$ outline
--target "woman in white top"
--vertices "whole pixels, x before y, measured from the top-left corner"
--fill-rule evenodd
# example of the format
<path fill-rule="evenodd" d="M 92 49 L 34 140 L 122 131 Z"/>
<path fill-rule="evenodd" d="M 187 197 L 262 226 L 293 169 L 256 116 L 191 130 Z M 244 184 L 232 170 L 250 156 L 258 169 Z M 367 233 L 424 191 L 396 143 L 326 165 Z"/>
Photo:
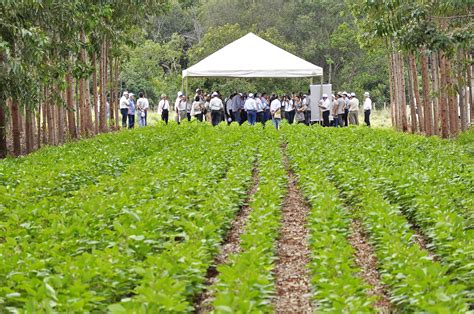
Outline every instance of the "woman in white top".
<path fill-rule="evenodd" d="M 270 99 L 270 113 L 272 117 L 272 121 L 277 130 L 279 130 L 281 121 L 281 117 L 282 105 L 277 96 L 276 95 L 272 95 Z"/>
<path fill-rule="evenodd" d="M 196 96 L 193 103 L 192 104 L 191 115 L 193 115 L 198 121 L 202 122 L 203 120 L 203 110 L 204 105 L 202 101 L 201 100 L 200 96 Z"/>
<path fill-rule="evenodd" d="M 294 120 L 295 114 L 295 109 L 294 105 L 293 100 L 288 97 L 290 96 L 285 95 L 283 98 L 282 106 L 284 106 L 285 113 L 285 117 L 288 121 L 289 124 L 292 124 Z"/>

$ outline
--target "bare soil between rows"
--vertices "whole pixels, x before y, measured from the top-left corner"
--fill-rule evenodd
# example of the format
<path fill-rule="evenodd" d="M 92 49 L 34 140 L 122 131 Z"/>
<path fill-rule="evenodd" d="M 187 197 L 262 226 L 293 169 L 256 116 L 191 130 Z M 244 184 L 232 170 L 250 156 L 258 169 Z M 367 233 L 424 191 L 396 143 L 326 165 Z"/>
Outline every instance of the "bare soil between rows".
<path fill-rule="evenodd" d="M 231 224 L 230 228 L 227 233 L 221 246 L 220 252 L 215 258 L 212 265 L 208 268 L 206 278 L 204 283 L 205 287 L 202 293 L 196 297 L 194 309 L 195 309 L 195 313 L 208 313 L 212 311 L 212 302 L 214 298 L 213 291 L 209 288 L 216 283 L 218 274 L 217 266 L 226 264 L 230 255 L 241 252 L 241 236 L 244 232 L 247 220 L 252 210 L 249 204 L 258 188 L 259 182 L 259 174 L 257 166 L 255 165 L 252 171 L 252 178 L 249 191 L 245 200 Z"/>
<path fill-rule="evenodd" d="M 310 261 L 309 236 L 309 231 L 307 228 L 307 217 L 310 209 L 297 186 L 297 179 L 295 175 L 289 168 L 287 159 L 285 157 L 285 162 L 288 173 L 288 190 L 283 203 L 280 235 L 277 244 L 277 260 L 275 269 L 276 285 L 276 297 L 274 303 L 276 313 L 312 313 L 313 311 L 310 274 L 307 266 Z"/>

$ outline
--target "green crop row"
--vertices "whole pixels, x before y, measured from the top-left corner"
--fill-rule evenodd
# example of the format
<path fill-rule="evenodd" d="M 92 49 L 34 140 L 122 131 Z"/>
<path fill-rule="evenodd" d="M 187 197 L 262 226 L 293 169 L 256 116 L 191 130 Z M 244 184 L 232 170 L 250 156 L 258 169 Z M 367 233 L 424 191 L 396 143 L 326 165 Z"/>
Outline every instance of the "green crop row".
<path fill-rule="evenodd" d="M 299 136 L 293 137 L 292 133 L 286 133 L 289 142 L 287 149 L 292 165 L 298 177 L 299 184 L 304 195 L 311 205 L 311 209 L 308 219 L 308 227 L 310 235 L 311 262 L 309 266 L 312 276 L 312 284 L 315 290 L 313 296 L 317 306 L 317 311 L 324 312 L 362 312 L 366 313 L 375 312 L 372 305 L 376 299 L 367 295 L 369 287 L 359 275 L 360 269 L 355 265 L 354 250 L 348 241 L 350 220 L 339 198 L 337 189 L 324 178 L 324 164 L 310 162 L 312 147 L 306 142 L 300 142 Z"/>
<path fill-rule="evenodd" d="M 422 250 L 413 240 L 414 234 L 406 220 L 401 214 L 398 208 L 390 204 L 377 192 L 371 179 L 372 173 L 366 168 L 361 167 L 355 162 L 357 154 L 361 149 L 350 140 L 350 131 L 328 130 L 316 128 L 309 134 L 294 136 L 293 140 L 305 145 L 324 145 L 330 149 L 323 150 L 313 149 L 306 159 L 313 164 L 321 164 L 327 177 L 333 180 L 344 196 L 347 203 L 351 205 L 355 215 L 361 220 L 374 245 L 380 265 L 381 278 L 390 288 L 391 300 L 404 310 L 434 312 L 458 312 L 467 310 L 464 287 L 463 285 L 452 283 L 453 276 L 448 273 L 448 268 L 432 260 L 426 251 Z M 358 155 L 367 165 L 374 165 L 370 155 Z"/>
<path fill-rule="evenodd" d="M 285 192 L 286 173 L 282 160 L 282 154 L 279 148 L 279 139 L 278 132 L 271 128 L 267 128 L 262 135 L 266 139 L 263 145 L 258 146 L 258 174 L 259 180 L 258 187 L 249 204 L 251 211 L 241 238 L 241 248 L 242 252 L 231 255 L 227 264 L 217 266 L 218 275 L 216 284 L 211 288 L 215 297 L 213 304 L 216 313 L 241 313 L 272 312 L 272 300 L 275 290 L 274 277 L 272 273 L 275 257 L 275 244 L 279 229 L 281 216 L 280 212 L 282 200 Z"/>
<path fill-rule="evenodd" d="M 449 273 L 454 275 L 455 279 L 467 287 L 469 302 L 474 302 L 474 244 L 474 211 L 474 169 L 472 160 L 459 151 L 458 146 L 452 143 L 438 139 L 427 139 L 415 136 L 409 136 L 392 132 L 380 131 L 369 133 L 365 130 L 345 133 L 345 138 L 350 142 L 358 141 L 358 149 L 344 149 L 345 155 L 352 165 L 371 173 L 367 180 L 394 205 L 400 206 L 404 214 L 421 229 L 423 233 L 430 241 L 429 248 L 433 250 L 449 268 Z"/>
<path fill-rule="evenodd" d="M 29 203 L 18 212 L 7 214 L 8 220 L 0 222 L 4 237 L 0 244 L 0 309 L 38 309 L 64 311 L 102 310 L 111 304 L 122 306 L 118 302 L 143 298 L 154 290 L 146 286 L 153 269 L 167 273 L 165 267 L 158 267 L 154 260 L 166 261 L 166 257 L 181 256 L 169 264 L 179 270 L 168 278 L 182 284 L 178 277 L 189 278 L 186 270 L 191 272 L 206 269 L 206 259 L 218 247 L 219 238 L 239 203 L 245 197 L 245 185 L 249 183 L 250 172 L 242 172 L 241 168 L 252 162 L 253 152 L 235 143 L 239 143 L 245 135 L 245 130 L 224 132 L 218 129 L 201 128 L 177 130 L 175 136 L 184 140 L 171 141 L 148 156 L 134 163 L 121 175 L 94 186 L 85 186 L 69 197 L 44 198 L 37 203 Z M 198 283 L 196 287 L 185 285 L 184 299 L 200 288 Z M 187 263 L 186 256 L 194 259 L 194 263 Z M 170 301 L 162 300 L 164 309 Z M 203 279 L 203 274 L 194 277 Z M 206 138 L 216 138 L 212 142 Z"/>

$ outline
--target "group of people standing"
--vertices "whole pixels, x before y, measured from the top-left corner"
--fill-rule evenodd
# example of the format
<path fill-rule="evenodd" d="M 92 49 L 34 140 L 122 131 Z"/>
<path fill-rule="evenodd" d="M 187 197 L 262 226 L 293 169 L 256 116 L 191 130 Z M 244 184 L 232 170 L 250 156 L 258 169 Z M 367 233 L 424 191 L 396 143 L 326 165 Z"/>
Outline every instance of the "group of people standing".
<path fill-rule="evenodd" d="M 323 126 L 327 127 L 331 126 L 338 127 L 344 127 L 350 125 L 359 125 L 359 117 L 358 119 L 360 102 L 355 93 L 339 92 L 335 95 L 333 94 L 330 100 L 327 94 L 323 94 L 318 107 L 321 109 L 323 117 Z M 368 92 L 364 92 L 364 99 L 363 107 L 364 115 L 364 121 L 367 126 L 370 127 L 370 116 L 372 108 L 372 101 Z"/>
<path fill-rule="evenodd" d="M 311 101 L 308 95 L 300 93 L 286 94 L 280 97 L 275 94 L 269 95 L 265 93 L 234 93 L 225 98 L 217 91 L 210 94 L 204 94 L 201 89 L 197 89 L 194 97 L 190 100 L 182 92 L 178 92 L 174 105 L 172 107 L 166 94 L 162 94 L 158 106 L 158 112 L 164 122 L 168 124 L 171 110 L 174 110 L 174 117 L 178 124 L 186 120 L 191 121 L 193 117 L 200 122 L 209 121 L 214 127 L 224 121 L 230 124 L 234 122 L 240 124 L 247 122 L 251 125 L 258 123 L 264 125 L 271 119 L 274 126 L 279 130 L 282 119 L 286 119 L 289 124 L 298 123 L 311 125 Z M 330 98 L 324 93 L 318 105 L 322 113 L 322 119 L 321 124 L 326 127 L 332 126 L 337 127 L 342 127 L 350 125 L 359 125 L 359 107 L 360 103 L 355 93 L 340 92 Z M 147 115 L 150 103 L 143 93 L 139 93 L 139 98 L 135 104 L 134 95 L 125 91 L 120 101 L 120 108 L 122 115 L 122 127 L 126 127 L 133 128 L 135 123 L 135 116 L 138 114 L 139 126 L 147 126 Z M 372 108 L 372 103 L 369 93 L 365 91 L 363 107 L 365 124 L 370 127 L 370 115 Z"/>
<path fill-rule="evenodd" d="M 139 98 L 135 103 L 135 95 L 132 93 L 128 93 L 128 91 L 124 91 L 119 104 L 122 117 L 122 127 L 127 129 L 127 122 L 129 130 L 130 129 L 134 128 L 135 122 L 135 115 L 137 115 L 140 128 L 147 125 L 147 119 L 149 107 L 149 102 L 142 92 L 139 93 Z"/>

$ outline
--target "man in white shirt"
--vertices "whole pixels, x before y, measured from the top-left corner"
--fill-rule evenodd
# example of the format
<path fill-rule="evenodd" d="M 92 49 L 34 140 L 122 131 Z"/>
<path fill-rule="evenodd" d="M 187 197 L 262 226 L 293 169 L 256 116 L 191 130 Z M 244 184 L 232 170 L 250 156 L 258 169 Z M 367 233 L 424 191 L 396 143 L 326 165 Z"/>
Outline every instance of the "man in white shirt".
<path fill-rule="evenodd" d="M 350 95 L 351 97 L 349 103 L 349 121 L 351 125 L 359 125 L 358 117 L 359 105 L 359 101 L 354 92 L 353 91 Z"/>
<path fill-rule="evenodd" d="M 169 116 L 169 111 L 170 107 L 168 99 L 166 94 L 163 94 L 162 93 L 160 102 L 158 104 L 158 114 L 161 115 L 162 121 L 165 121 L 166 124 L 168 124 Z"/>
<path fill-rule="evenodd" d="M 122 117 L 122 128 L 127 128 L 128 110 L 129 100 L 129 95 L 128 91 L 125 91 L 124 90 L 123 95 L 120 100 L 120 110 Z"/>
<path fill-rule="evenodd" d="M 319 107 L 321 108 L 323 116 L 323 126 L 325 127 L 329 127 L 329 123 L 330 107 L 330 101 L 327 94 L 323 94 L 322 96 L 322 100 L 320 103 Z"/>
<path fill-rule="evenodd" d="M 304 95 L 303 98 L 303 106 L 306 106 L 306 109 L 304 114 L 305 116 L 305 124 L 309 126 L 311 123 L 311 101 L 309 96 L 308 95 Z"/>
<path fill-rule="evenodd" d="M 369 128 L 370 126 L 370 115 L 372 108 L 372 99 L 371 101 L 369 92 L 365 92 L 364 94 L 364 98 L 365 98 L 363 107 L 364 111 L 364 121 Z"/>
<path fill-rule="evenodd" d="M 149 106 L 149 102 L 147 98 L 145 97 L 143 92 L 139 92 L 139 98 L 137 101 L 137 107 L 139 118 L 139 125 L 140 127 L 147 126 L 147 113 Z"/>
<path fill-rule="evenodd" d="M 252 93 L 250 93 L 244 105 L 244 109 L 247 113 L 248 121 L 250 125 L 255 125 L 256 121 L 257 105 L 257 104 Z"/>
<path fill-rule="evenodd" d="M 222 112 L 224 110 L 224 106 L 222 101 L 219 97 L 219 95 L 217 92 L 213 92 L 212 97 L 212 98 L 209 103 L 209 108 L 211 112 L 211 121 L 213 126 L 217 125 L 221 122 Z"/>

